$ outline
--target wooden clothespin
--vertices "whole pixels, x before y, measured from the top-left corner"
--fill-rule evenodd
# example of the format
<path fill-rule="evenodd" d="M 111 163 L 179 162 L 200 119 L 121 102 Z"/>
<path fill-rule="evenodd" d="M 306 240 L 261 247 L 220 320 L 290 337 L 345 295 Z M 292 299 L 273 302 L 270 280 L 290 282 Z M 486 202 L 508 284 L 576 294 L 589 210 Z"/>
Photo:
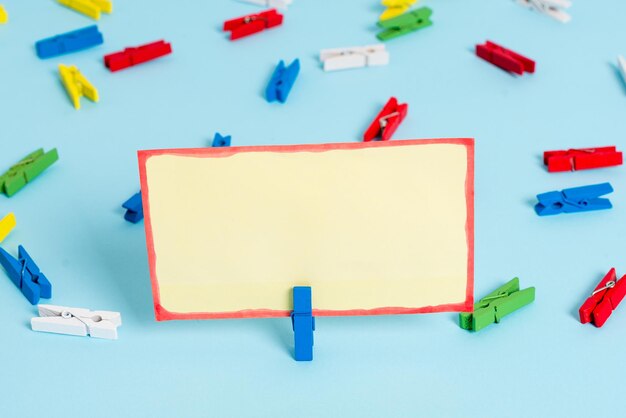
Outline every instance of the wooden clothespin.
<path fill-rule="evenodd" d="M 485 44 L 476 44 L 476 55 L 486 61 L 498 67 L 507 71 L 522 75 L 526 72 L 531 73 L 535 73 L 535 63 L 534 61 L 515 52 L 490 41 L 486 41 Z"/>
<path fill-rule="evenodd" d="M 3 5 L 0 4 L 0 24 L 4 24 L 8 22 L 8 14 Z"/>
<path fill-rule="evenodd" d="M 230 147 L 231 145 L 231 135 L 224 135 L 224 136 L 217 132 L 216 132 L 212 143 L 212 147 Z"/>
<path fill-rule="evenodd" d="M 91 311 L 88 309 L 67 307 L 42 304 L 38 306 L 39 317 L 35 317 L 31 319 L 31 327 L 33 331 L 37 331 L 69 335 L 82 336 L 90 336 L 94 338 L 113 339 L 117 339 L 117 329 L 122 323 L 120 312 L 106 311 Z"/>
<path fill-rule="evenodd" d="M 385 30 L 377 34 L 377 38 L 382 41 L 386 41 L 418 30 L 432 25 L 430 18 L 432 14 L 432 9 L 425 7 L 417 9 L 387 20 L 379 20 L 377 25 Z"/>
<path fill-rule="evenodd" d="M 158 41 L 136 47 L 130 47 L 118 52 L 110 54 L 104 56 L 104 65 L 112 72 L 113 72 L 153 60 L 172 53 L 171 44 L 162 40 Z"/>
<path fill-rule="evenodd" d="M 81 73 L 76 66 L 67 66 L 59 63 L 59 72 L 61 79 L 66 91 L 72 102 L 76 110 L 80 109 L 80 98 L 83 96 L 96 103 L 99 99 L 98 91 Z"/>
<path fill-rule="evenodd" d="M 580 321 L 583 324 L 591 322 L 597 327 L 602 327 L 612 313 L 626 296 L 626 275 L 619 280 L 616 279 L 616 273 L 615 268 L 612 268 L 596 287 L 591 295 L 583 304 L 579 309 Z"/>
<path fill-rule="evenodd" d="M 9 213 L 0 220 L 0 243 L 6 238 L 16 225 L 16 221 L 14 213 Z"/>
<path fill-rule="evenodd" d="M 295 59 L 289 66 L 285 66 L 283 59 L 279 62 L 267 86 L 265 95 L 268 102 L 278 101 L 282 103 L 286 101 L 298 75 L 300 70 L 300 64 L 299 59 Z"/>
<path fill-rule="evenodd" d="M 96 20 L 100 20 L 101 13 L 105 13 L 109 14 L 112 13 L 112 2 L 109 0 L 58 0 L 59 3 L 69 8 Z"/>
<path fill-rule="evenodd" d="M 140 191 L 123 203 L 122 207 L 127 210 L 124 216 L 125 220 L 132 223 L 137 223 L 143 219 L 144 215 L 143 208 L 141 191 Z"/>
<path fill-rule="evenodd" d="M 398 16 L 406 12 L 417 0 L 382 0 L 381 3 L 382 5 L 386 6 L 386 10 L 380 15 L 379 20 L 387 20 Z"/>
<path fill-rule="evenodd" d="M 625 84 L 626 82 L 626 60 L 624 57 L 620 56 L 618 56 L 618 67 L 624 82 Z"/>
<path fill-rule="evenodd" d="M 281 25 L 283 21 L 283 15 L 279 13 L 274 9 L 270 9 L 260 13 L 247 15 L 229 20 L 224 22 L 223 31 L 231 31 L 230 40 L 234 40 L 260 32 L 266 29 Z"/>
<path fill-rule="evenodd" d="M 294 341 L 295 345 L 294 356 L 296 361 L 311 361 L 313 358 L 313 333 L 315 329 L 315 319 L 312 314 L 312 308 L 311 287 L 298 286 L 293 288 L 293 299 L 294 309 L 291 314 L 292 324 L 294 332 Z"/>
<path fill-rule="evenodd" d="M 622 165 L 623 161 L 623 156 L 621 151 L 617 151 L 615 146 L 606 146 L 608 147 L 585 148 L 577 149 L 546 151 L 544 153 L 544 162 L 549 172 L 557 172 L 583 170 Z"/>
<path fill-rule="evenodd" d="M 4 249 L 0 248 L 0 263 L 6 271 L 9 277 L 31 304 L 35 305 L 39 302 L 40 298 L 49 299 L 51 296 L 51 284 L 23 247 L 21 244 L 18 248 L 18 259 L 16 259 L 9 254 Z"/>
<path fill-rule="evenodd" d="M 366 46 L 342 48 L 320 50 L 320 59 L 323 64 L 324 71 L 331 71 L 356 68 L 387 65 L 389 62 L 389 54 L 386 50 L 384 44 L 375 44 Z"/>
<path fill-rule="evenodd" d="M 35 45 L 37 56 L 42 59 L 54 57 L 64 54 L 70 53 L 100 45 L 104 42 L 103 36 L 99 31 L 97 25 L 93 25 L 81 29 L 61 34 L 48 38 L 37 41 Z"/>
<path fill-rule="evenodd" d="M 460 327 L 467 330 L 479 331 L 491 324 L 500 322 L 502 318 L 533 302 L 535 298 L 535 288 L 531 287 L 520 291 L 518 278 L 515 278 L 486 296 L 474 305 L 474 311 L 470 313 L 460 313 L 459 317 Z"/>
<path fill-rule="evenodd" d="M 384 141 L 388 141 L 406 116 L 408 111 L 408 104 L 398 104 L 396 97 L 391 97 L 380 112 L 372 122 L 364 134 L 363 140 L 366 142 L 372 141 L 378 137 Z"/>
<path fill-rule="evenodd" d="M 553 191 L 544 193 L 537 195 L 538 202 L 535 206 L 536 213 L 540 216 L 554 215 L 564 213 L 586 212 L 613 208 L 610 200 L 605 198 L 599 198 L 614 191 L 610 183 L 603 183 L 601 184 L 591 185 L 565 189 L 561 191 Z"/>
<path fill-rule="evenodd" d="M 564 10 L 570 7 L 573 4 L 568 0 L 517 0 L 517 3 L 531 9 L 550 17 L 563 23 L 567 23 L 571 20 L 571 16 Z"/>
<path fill-rule="evenodd" d="M 44 149 L 39 149 L 25 157 L 16 164 L 9 168 L 9 170 L 0 176 L 0 191 L 8 197 L 12 196 L 32 181 L 55 162 L 58 160 L 58 154 L 56 148 L 44 153 Z"/>

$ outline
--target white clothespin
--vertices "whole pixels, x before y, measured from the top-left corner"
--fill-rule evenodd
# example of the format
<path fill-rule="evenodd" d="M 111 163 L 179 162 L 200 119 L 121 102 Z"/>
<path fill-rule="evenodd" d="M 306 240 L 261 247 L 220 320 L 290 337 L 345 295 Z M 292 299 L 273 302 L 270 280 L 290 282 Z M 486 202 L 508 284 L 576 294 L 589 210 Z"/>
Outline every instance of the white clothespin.
<path fill-rule="evenodd" d="M 618 66 L 620 70 L 620 72 L 624 81 L 625 84 L 626 82 L 626 60 L 624 57 L 620 56 L 618 56 Z"/>
<path fill-rule="evenodd" d="M 239 0 L 241 1 L 266 7 L 279 9 L 284 10 L 291 4 L 293 0 Z"/>
<path fill-rule="evenodd" d="M 563 23 L 567 23 L 571 20 L 571 16 L 563 10 L 571 7 L 572 3 L 568 0 L 517 0 L 517 3 L 533 9 L 537 11 L 553 18 Z"/>
<path fill-rule="evenodd" d="M 389 64 L 389 54 L 386 50 L 384 44 L 376 44 L 367 46 L 357 47 L 341 48 L 320 50 L 320 60 L 322 61 L 324 71 L 331 71 L 338 70 L 371 66 L 380 66 Z"/>
<path fill-rule="evenodd" d="M 35 317 L 31 319 L 31 327 L 33 331 L 39 331 L 80 336 L 90 336 L 96 338 L 113 339 L 117 339 L 117 327 L 121 325 L 121 315 L 119 312 L 107 311 L 91 311 L 87 309 L 48 305 L 38 305 L 39 317 Z"/>

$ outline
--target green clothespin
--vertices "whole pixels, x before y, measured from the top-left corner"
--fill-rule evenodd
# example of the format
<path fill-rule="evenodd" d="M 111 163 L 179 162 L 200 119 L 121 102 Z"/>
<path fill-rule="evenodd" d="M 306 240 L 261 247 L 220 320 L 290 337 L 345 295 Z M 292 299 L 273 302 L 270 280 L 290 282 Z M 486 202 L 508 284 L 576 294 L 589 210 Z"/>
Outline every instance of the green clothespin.
<path fill-rule="evenodd" d="M 468 330 L 478 331 L 493 323 L 499 323 L 502 318 L 511 313 L 533 302 L 535 298 L 535 288 L 532 287 L 519 291 L 519 279 L 516 277 L 507 283 L 486 296 L 474 305 L 474 312 L 470 313 L 460 313 L 459 318 L 461 328 Z"/>
<path fill-rule="evenodd" d="M 30 182 L 42 173 L 46 169 L 58 160 L 58 154 L 56 149 L 52 149 L 45 154 L 43 149 L 39 149 L 28 155 L 10 168 L 7 172 L 0 176 L 0 191 L 10 197 L 19 191 L 29 182 Z"/>
<path fill-rule="evenodd" d="M 382 41 L 386 41 L 415 31 L 432 25 L 430 18 L 432 11 L 429 7 L 423 7 L 418 9 L 408 12 L 391 19 L 378 21 L 377 25 L 385 29 L 385 30 L 377 34 L 377 38 Z"/>

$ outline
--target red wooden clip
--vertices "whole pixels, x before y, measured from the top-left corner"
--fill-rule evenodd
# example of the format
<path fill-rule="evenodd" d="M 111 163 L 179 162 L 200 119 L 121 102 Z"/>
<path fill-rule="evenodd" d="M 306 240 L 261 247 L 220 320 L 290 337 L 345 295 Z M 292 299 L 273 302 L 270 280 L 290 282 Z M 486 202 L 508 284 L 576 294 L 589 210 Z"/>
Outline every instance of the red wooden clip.
<path fill-rule="evenodd" d="M 269 10 L 256 14 L 252 14 L 229 20 L 224 22 L 223 31 L 231 31 L 230 40 L 235 40 L 282 24 L 283 20 L 283 15 L 277 12 L 276 9 L 269 9 Z"/>
<path fill-rule="evenodd" d="M 385 141 L 389 140 L 407 114 L 408 108 L 408 104 L 398 104 L 396 97 L 391 97 L 381 111 L 376 117 L 366 131 L 363 138 L 365 142 L 371 141 L 378 137 Z"/>
<path fill-rule="evenodd" d="M 544 151 L 544 163 L 548 168 L 548 172 L 556 172 L 581 170 L 622 165 L 623 161 L 622 151 L 617 151 L 615 146 L 602 147 L 577 149 L 548 151 Z"/>
<path fill-rule="evenodd" d="M 604 324 L 626 295 L 626 275 L 619 280 L 616 280 L 616 275 L 615 268 L 612 268 L 597 286 L 592 294 L 579 309 L 580 321 L 584 324 L 591 322 L 597 327 L 601 327 Z"/>
<path fill-rule="evenodd" d="M 104 65 L 112 72 L 113 72 L 149 61 L 171 53 L 172 51 L 171 44 L 161 40 L 152 43 L 136 47 L 131 47 L 127 48 L 122 51 L 110 54 L 104 56 Z"/>
<path fill-rule="evenodd" d="M 476 55 L 485 60 L 507 71 L 521 75 L 525 72 L 534 73 L 535 69 L 535 62 L 532 60 L 487 40 L 483 45 L 480 44 L 476 45 Z"/>

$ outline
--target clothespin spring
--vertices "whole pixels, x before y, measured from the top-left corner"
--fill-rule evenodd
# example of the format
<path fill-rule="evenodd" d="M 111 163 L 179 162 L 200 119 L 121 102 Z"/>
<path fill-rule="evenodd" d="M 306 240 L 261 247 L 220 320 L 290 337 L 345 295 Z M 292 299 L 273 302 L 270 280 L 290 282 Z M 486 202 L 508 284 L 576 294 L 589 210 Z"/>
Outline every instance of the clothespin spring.
<path fill-rule="evenodd" d="M 379 121 L 381 131 L 385 129 L 385 128 L 388 124 L 388 119 L 399 116 L 399 112 L 396 111 L 396 112 L 391 113 L 380 118 Z"/>
<path fill-rule="evenodd" d="M 592 296 L 607 289 L 613 288 L 616 285 L 616 281 L 608 281 L 605 286 L 594 291 L 591 295 Z"/>

